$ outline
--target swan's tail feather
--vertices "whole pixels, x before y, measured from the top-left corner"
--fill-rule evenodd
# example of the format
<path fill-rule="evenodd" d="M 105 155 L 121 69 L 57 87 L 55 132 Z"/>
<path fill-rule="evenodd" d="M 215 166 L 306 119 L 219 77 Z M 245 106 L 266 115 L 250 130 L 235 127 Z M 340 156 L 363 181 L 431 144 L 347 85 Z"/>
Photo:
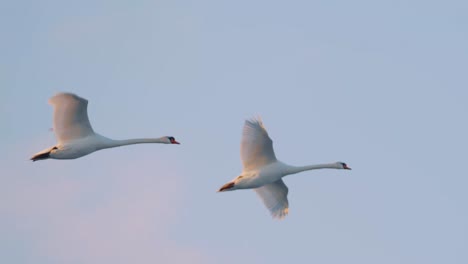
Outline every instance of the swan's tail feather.
<path fill-rule="evenodd" d="M 45 152 L 47 153 L 42 153 L 34 155 L 34 156 L 30 159 L 34 162 L 38 160 L 42 160 L 47 159 L 50 157 L 50 152 Z"/>
<path fill-rule="evenodd" d="M 52 150 L 54 150 L 59 149 L 55 146 L 51 148 L 49 148 L 34 155 L 30 160 L 34 161 L 41 160 L 49 159 L 50 158 L 50 154 Z"/>

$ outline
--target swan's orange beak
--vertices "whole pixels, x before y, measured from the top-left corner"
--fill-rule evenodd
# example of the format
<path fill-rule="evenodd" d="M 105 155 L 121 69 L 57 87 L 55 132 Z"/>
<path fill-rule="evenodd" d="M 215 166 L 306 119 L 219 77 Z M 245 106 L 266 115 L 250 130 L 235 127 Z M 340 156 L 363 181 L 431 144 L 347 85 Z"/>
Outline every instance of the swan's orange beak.
<path fill-rule="evenodd" d="M 345 164 L 344 169 L 351 170 L 353 170 L 351 168 L 346 165 Z"/>
<path fill-rule="evenodd" d="M 169 142 L 171 142 L 171 144 L 180 144 L 180 143 L 173 139 Z"/>
<path fill-rule="evenodd" d="M 221 192 L 229 189 L 233 187 L 234 187 L 234 182 L 230 182 L 226 184 L 221 187 L 218 191 L 219 192 Z"/>

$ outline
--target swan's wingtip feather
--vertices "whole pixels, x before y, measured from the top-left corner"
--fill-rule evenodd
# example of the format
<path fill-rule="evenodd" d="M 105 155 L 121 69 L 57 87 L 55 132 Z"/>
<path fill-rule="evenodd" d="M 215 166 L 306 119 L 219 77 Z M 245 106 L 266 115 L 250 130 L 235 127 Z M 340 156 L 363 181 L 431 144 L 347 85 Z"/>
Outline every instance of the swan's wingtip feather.
<path fill-rule="evenodd" d="M 282 220 L 287 216 L 289 212 L 289 208 L 287 207 L 279 210 L 273 211 L 272 210 L 271 214 L 273 218 L 278 220 Z"/>
<path fill-rule="evenodd" d="M 254 116 L 247 119 L 247 121 L 255 123 L 261 123 L 262 121 L 262 119 L 260 115 L 254 115 Z"/>
<path fill-rule="evenodd" d="M 61 101 L 59 100 L 68 99 L 73 99 L 81 102 L 85 104 L 89 103 L 88 102 L 88 100 L 77 95 L 73 93 L 67 92 L 59 92 L 49 98 L 48 103 L 52 105 L 56 104 L 56 103 Z"/>
<path fill-rule="evenodd" d="M 245 120 L 245 124 L 249 126 L 258 127 L 259 127 L 266 130 L 266 129 L 263 123 L 262 119 L 260 115 L 259 115 L 252 117 Z"/>

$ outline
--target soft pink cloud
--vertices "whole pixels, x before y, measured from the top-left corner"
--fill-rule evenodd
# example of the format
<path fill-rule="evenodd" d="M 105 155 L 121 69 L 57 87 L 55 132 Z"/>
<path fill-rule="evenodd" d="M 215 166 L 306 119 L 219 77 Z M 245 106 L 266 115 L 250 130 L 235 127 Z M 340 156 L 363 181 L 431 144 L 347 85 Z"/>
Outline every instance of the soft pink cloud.
<path fill-rule="evenodd" d="M 154 166 L 154 160 L 147 158 L 143 160 L 137 158 L 118 164 L 100 160 L 102 166 L 114 165 L 99 171 L 110 175 L 96 175 L 96 178 L 80 178 L 74 163 L 57 161 L 43 161 L 48 163 L 34 164 L 24 161 L 8 164 L 7 173 L 1 176 L 6 184 L 0 186 L 0 191 L 5 198 L 0 200 L 0 229 L 7 229 L 26 240 L 32 245 L 30 254 L 32 258 L 47 259 L 48 263 L 192 263 L 205 263 L 209 262 L 205 254 L 192 245 L 185 245 L 171 237 L 170 232 L 178 211 L 183 207 L 184 189 L 182 178 L 177 175 L 177 171 L 162 171 Z M 78 164 L 88 164 L 95 167 L 95 158 Z M 92 170 L 83 168 L 86 173 Z M 168 170 L 163 165 L 161 170 Z"/>

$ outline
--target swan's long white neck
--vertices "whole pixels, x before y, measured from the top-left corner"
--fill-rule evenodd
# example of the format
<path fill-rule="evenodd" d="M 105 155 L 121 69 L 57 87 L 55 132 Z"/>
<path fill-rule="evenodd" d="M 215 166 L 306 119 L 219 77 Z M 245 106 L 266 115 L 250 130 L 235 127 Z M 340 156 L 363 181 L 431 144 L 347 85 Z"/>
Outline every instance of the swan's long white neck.
<path fill-rule="evenodd" d="M 286 175 L 294 174 L 305 171 L 319 169 L 338 169 L 337 164 L 335 163 L 325 163 L 327 164 L 322 164 L 303 166 L 291 166 L 289 165 L 286 170 Z"/>
<path fill-rule="evenodd" d="M 168 143 L 166 137 L 162 137 L 160 138 L 147 138 L 133 139 L 117 140 L 113 140 L 109 139 L 104 145 L 103 148 L 110 148 L 136 144 L 153 143 Z"/>

